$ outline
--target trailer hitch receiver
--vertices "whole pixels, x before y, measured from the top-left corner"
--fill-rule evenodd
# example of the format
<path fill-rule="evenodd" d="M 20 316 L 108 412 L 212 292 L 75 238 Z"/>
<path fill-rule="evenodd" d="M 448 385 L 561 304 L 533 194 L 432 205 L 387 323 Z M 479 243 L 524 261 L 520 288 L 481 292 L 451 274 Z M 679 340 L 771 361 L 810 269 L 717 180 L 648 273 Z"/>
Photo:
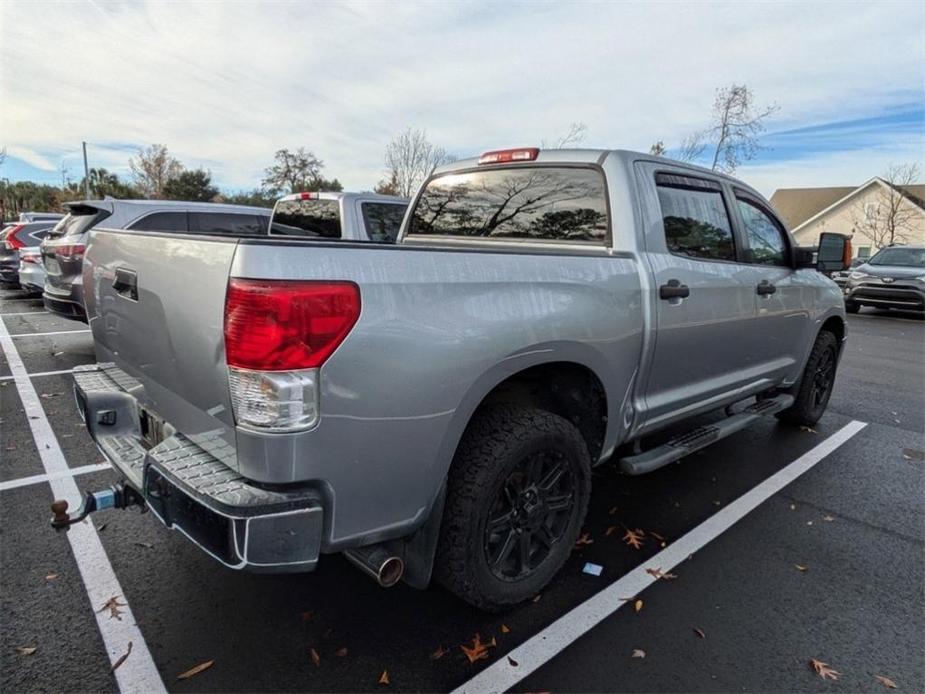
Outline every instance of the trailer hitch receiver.
<path fill-rule="evenodd" d="M 70 525 L 81 521 L 91 513 L 109 508 L 118 508 L 123 509 L 134 505 L 145 506 L 144 497 L 131 487 L 120 481 L 103 490 L 95 492 L 87 492 L 80 506 L 74 514 L 68 514 L 69 503 L 65 500 L 56 500 L 51 505 L 53 516 L 50 523 L 55 530 L 67 530 Z"/>

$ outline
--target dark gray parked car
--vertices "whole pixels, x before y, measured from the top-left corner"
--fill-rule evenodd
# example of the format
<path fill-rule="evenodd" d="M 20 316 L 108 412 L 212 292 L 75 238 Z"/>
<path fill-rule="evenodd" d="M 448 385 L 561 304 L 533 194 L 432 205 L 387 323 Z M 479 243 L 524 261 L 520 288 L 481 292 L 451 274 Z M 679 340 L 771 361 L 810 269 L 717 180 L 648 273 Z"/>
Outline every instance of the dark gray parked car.
<path fill-rule="evenodd" d="M 885 247 L 867 261 L 850 272 L 845 290 L 845 305 L 847 313 L 857 313 L 863 305 L 878 308 L 925 311 L 925 246 L 919 245 Z"/>
<path fill-rule="evenodd" d="M 52 220 L 24 222 L 16 223 L 4 229 L 4 237 L 0 246 L 0 280 L 13 284 L 19 284 L 20 249 L 38 246 L 54 226 L 56 222 Z"/>
<path fill-rule="evenodd" d="M 204 235 L 266 236 L 271 210 L 264 208 L 222 204 L 149 200 L 109 200 L 73 202 L 67 205 L 69 212 L 55 227 L 41 246 L 46 277 L 43 297 L 46 309 L 63 316 L 85 320 L 84 297 L 81 272 L 85 248 L 90 228 L 103 224 L 108 228 Z"/>

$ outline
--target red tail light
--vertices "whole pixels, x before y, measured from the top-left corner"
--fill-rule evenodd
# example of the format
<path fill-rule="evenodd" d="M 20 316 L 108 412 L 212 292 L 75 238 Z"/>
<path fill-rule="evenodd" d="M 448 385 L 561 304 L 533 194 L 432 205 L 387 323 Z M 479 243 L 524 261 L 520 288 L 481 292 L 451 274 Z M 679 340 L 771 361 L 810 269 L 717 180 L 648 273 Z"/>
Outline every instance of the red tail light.
<path fill-rule="evenodd" d="M 224 321 L 224 333 L 227 362 L 229 366 L 264 371 L 296 370 L 320 367 L 342 342 L 359 318 L 361 305 L 359 288 L 353 282 L 334 282 L 231 279 L 226 294 Z"/>
<path fill-rule="evenodd" d="M 54 255 L 59 258 L 78 258 L 82 257 L 85 251 L 85 244 L 72 244 L 57 247 L 53 247 Z"/>
<path fill-rule="evenodd" d="M 18 224 L 7 232 L 5 243 L 8 249 L 17 250 L 26 246 L 26 244 L 18 238 L 17 233 L 22 230 L 25 224 Z"/>
<path fill-rule="evenodd" d="M 501 163 L 524 161 L 532 161 L 536 159 L 539 152 L 539 148 L 520 148 L 516 149 L 500 150 L 487 152 L 479 156 L 478 165 Z"/>
<path fill-rule="evenodd" d="M 33 253 L 20 253 L 20 261 L 23 263 L 29 263 L 38 264 L 40 261 L 40 255 L 37 253 L 31 252 Z"/>

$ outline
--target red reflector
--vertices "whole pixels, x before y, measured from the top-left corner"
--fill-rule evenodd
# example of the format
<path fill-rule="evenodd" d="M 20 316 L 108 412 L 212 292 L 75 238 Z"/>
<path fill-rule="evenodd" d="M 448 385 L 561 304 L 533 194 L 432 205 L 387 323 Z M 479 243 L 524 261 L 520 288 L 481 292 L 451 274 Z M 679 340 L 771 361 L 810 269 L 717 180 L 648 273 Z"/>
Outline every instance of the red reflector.
<path fill-rule="evenodd" d="M 256 370 L 273 371 L 313 368 L 321 366 L 341 343 L 359 318 L 361 305 L 359 288 L 353 282 L 336 282 L 233 279 L 229 283 L 225 301 L 224 330 L 226 357 L 229 366 Z"/>
<path fill-rule="evenodd" d="M 19 224 L 9 230 L 9 231 L 6 237 L 6 246 L 13 251 L 24 247 L 27 245 L 18 238 L 17 234 L 26 224 Z"/>
<path fill-rule="evenodd" d="M 85 244 L 72 244 L 70 245 L 59 246 L 53 248 L 54 255 L 60 258 L 75 258 L 83 255 L 85 251 Z"/>
<path fill-rule="evenodd" d="M 478 165 L 524 161 L 532 161 L 536 159 L 539 152 L 539 148 L 520 148 L 518 149 L 500 150 L 483 153 L 479 158 Z"/>

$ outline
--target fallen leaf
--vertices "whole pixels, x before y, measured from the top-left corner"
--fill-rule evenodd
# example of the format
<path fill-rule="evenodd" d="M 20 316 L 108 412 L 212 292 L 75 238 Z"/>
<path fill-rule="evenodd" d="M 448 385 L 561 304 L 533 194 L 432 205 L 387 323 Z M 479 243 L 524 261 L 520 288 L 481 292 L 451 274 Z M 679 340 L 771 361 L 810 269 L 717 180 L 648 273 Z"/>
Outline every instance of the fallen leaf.
<path fill-rule="evenodd" d="M 605 536 L 610 536 L 616 532 L 617 528 L 616 526 L 610 526 L 606 529 L 605 534 Z"/>
<path fill-rule="evenodd" d="M 53 392 L 51 393 L 44 393 L 39 396 L 44 399 L 49 399 L 62 394 Z"/>
<path fill-rule="evenodd" d="M 128 657 L 132 651 L 133 642 L 129 640 L 126 653 L 119 657 L 111 667 L 111 672 L 114 672 L 117 668 L 121 666 Z"/>
<path fill-rule="evenodd" d="M 618 509 L 618 507 L 616 506 L 612 506 L 614 507 L 611 507 L 608 513 L 610 514 L 608 515 L 614 515 L 617 513 Z"/>
<path fill-rule="evenodd" d="M 537 603 L 541 600 L 542 594 L 540 593 L 541 594 L 537 594 L 532 600 L 533 604 Z"/>
<path fill-rule="evenodd" d="M 634 531 L 634 530 L 627 529 L 623 539 L 628 545 L 636 549 L 640 549 L 644 541 L 644 531 L 638 529 Z"/>
<path fill-rule="evenodd" d="M 813 526 L 813 521 L 810 520 L 809 522 L 808 520 L 806 524 L 811 526 L 812 524 Z"/>
<path fill-rule="evenodd" d="M 310 655 L 312 663 L 317 667 L 320 667 L 320 656 L 315 648 L 310 648 Z"/>
<path fill-rule="evenodd" d="M 918 449 L 903 448 L 902 453 L 904 459 L 911 460 L 925 461 L 925 451 Z"/>
<path fill-rule="evenodd" d="M 648 534 L 660 541 L 665 541 L 666 538 L 653 531 L 650 530 Z"/>
<path fill-rule="evenodd" d="M 338 657 L 346 657 L 348 653 L 348 649 L 346 647 L 342 647 L 335 651 L 335 656 Z"/>
<path fill-rule="evenodd" d="M 188 679 L 212 667 L 214 663 L 214 660 L 209 660 L 199 664 L 177 676 L 177 679 Z"/>
<path fill-rule="evenodd" d="M 794 565 L 797 570 L 801 572 L 804 572 L 808 570 L 808 567 L 802 565 L 796 564 Z"/>
<path fill-rule="evenodd" d="M 51 355 L 54 356 L 59 356 L 64 354 L 63 350 L 58 352 L 55 352 Z"/>
<path fill-rule="evenodd" d="M 135 542 L 134 544 L 138 546 L 150 549 L 153 549 L 154 545 L 152 543 L 144 542 Z"/>
<path fill-rule="evenodd" d="M 22 655 L 32 655 L 37 649 L 37 647 L 25 646 L 19 646 L 15 648 L 17 652 Z"/>
<path fill-rule="evenodd" d="M 790 510 L 796 510 L 796 508 L 795 504 L 791 504 L 790 506 Z"/>
<path fill-rule="evenodd" d="M 810 664 L 816 673 L 823 679 L 827 679 L 838 680 L 840 673 L 830 668 L 828 664 L 816 659 L 811 659 Z"/>
<path fill-rule="evenodd" d="M 717 500 L 714 500 L 713 502 L 714 506 L 719 506 L 721 505 L 721 501 Z"/>
<path fill-rule="evenodd" d="M 51 581 L 57 579 L 55 578 L 59 578 L 57 573 L 50 573 L 45 576 L 45 580 L 47 581 Z"/>
<path fill-rule="evenodd" d="M 594 540 L 590 538 L 588 533 L 584 533 L 579 537 L 575 543 L 575 548 L 578 548 L 592 544 L 593 544 Z"/>
<path fill-rule="evenodd" d="M 510 633 L 511 629 L 506 625 L 502 624 L 501 627 L 501 633 L 504 634 Z"/>
<path fill-rule="evenodd" d="M 663 573 L 659 567 L 657 568 L 647 568 L 645 572 L 658 579 L 670 580 L 678 578 L 675 574 L 668 573 Z"/>
<path fill-rule="evenodd" d="M 102 612 L 109 608 L 110 612 L 110 619 L 115 618 L 121 621 L 123 612 L 118 608 L 128 606 L 124 603 L 120 603 L 118 600 L 118 596 L 112 596 L 97 612 Z"/>
<path fill-rule="evenodd" d="M 705 633 L 702 629 L 694 627 L 693 630 L 696 635 L 702 639 L 705 639 Z"/>
<path fill-rule="evenodd" d="M 507 659 L 510 665 L 514 667 L 518 667 L 519 663 L 512 658 L 511 656 L 507 656 Z"/>
<path fill-rule="evenodd" d="M 887 688 L 892 689 L 898 688 L 894 681 L 887 677 L 880 675 L 876 675 L 875 677 L 880 684 Z"/>
<path fill-rule="evenodd" d="M 108 523 L 109 522 L 104 522 L 97 526 L 97 530 L 98 532 L 102 531 L 107 527 Z"/>
<path fill-rule="evenodd" d="M 442 645 L 429 656 L 433 660 L 438 660 L 448 653 L 450 649 L 444 649 Z"/>
<path fill-rule="evenodd" d="M 646 654 L 644 650 L 638 649 L 634 649 L 632 653 L 632 658 L 645 658 Z"/>
<path fill-rule="evenodd" d="M 816 434 L 817 432 L 816 430 L 810 427 L 806 426 L 799 426 L 800 430 L 809 433 Z"/>
<path fill-rule="evenodd" d="M 390 683 L 389 675 L 387 670 L 384 670 L 381 674 L 378 680 L 378 684 L 383 685 L 389 685 Z"/>
<path fill-rule="evenodd" d="M 835 520 L 834 517 L 833 517 L 829 515 L 825 515 L 827 516 L 823 516 L 822 520 L 826 522 L 831 522 Z"/>
<path fill-rule="evenodd" d="M 496 641 L 493 637 L 490 642 L 482 642 L 479 632 L 473 638 L 473 643 L 471 647 L 462 644 L 460 647 L 467 657 L 470 663 L 483 659 L 488 658 L 488 652 L 489 648 L 496 647 Z"/>
<path fill-rule="evenodd" d="M 639 599 L 637 599 L 634 604 L 634 608 L 637 613 L 640 612 L 643 607 L 643 600 Z"/>

